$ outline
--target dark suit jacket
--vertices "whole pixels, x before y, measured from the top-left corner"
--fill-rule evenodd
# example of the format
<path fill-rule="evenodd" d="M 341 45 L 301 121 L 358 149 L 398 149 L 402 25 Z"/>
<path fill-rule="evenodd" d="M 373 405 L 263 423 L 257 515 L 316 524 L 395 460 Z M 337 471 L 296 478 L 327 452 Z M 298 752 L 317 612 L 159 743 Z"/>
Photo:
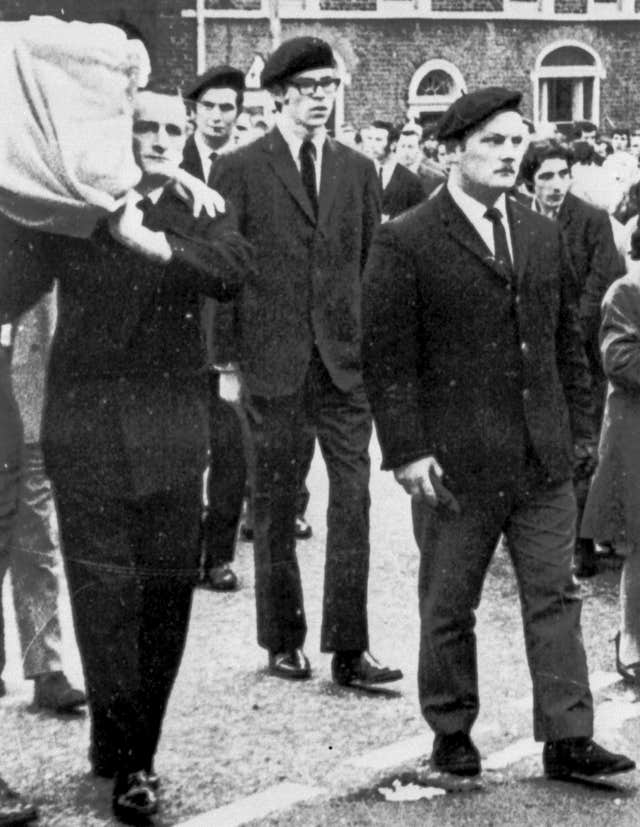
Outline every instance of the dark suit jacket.
<path fill-rule="evenodd" d="M 201 472 L 206 456 L 206 380 L 200 322 L 200 294 L 229 299 L 239 290 L 250 263 L 248 246 L 238 233 L 232 213 L 214 220 L 204 217 L 194 220 L 188 207 L 168 190 L 149 208 L 143 221 L 150 229 L 166 232 L 174 257 L 167 265 L 145 259 L 115 241 L 103 223 L 89 240 L 32 233 L 13 246 L 13 290 L 7 293 L 26 305 L 59 279 L 59 319 L 50 359 L 42 437 L 51 478 L 61 473 L 92 481 L 114 496 L 139 496 L 173 487 Z"/>
<path fill-rule="evenodd" d="M 382 194 L 382 214 L 393 218 L 421 202 L 425 197 L 425 191 L 421 179 L 415 174 L 400 164 L 396 164 L 390 179 Z"/>
<path fill-rule="evenodd" d="M 576 439 L 592 436 L 590 387 L 575 306 L 571 301 L 574 286 L 557 225 L 510 199 L 509 203 L 517 287 L 515 298 L 485 244 L 452 199 L 446 188 L 433 198 L 378 229 L 365 275 L 363 356 L 366 385 L 378 429 L 384 468 L 394 468 L 422 456 L 435 454 L 457 490 L 476 485 L 500 485 L 522 466 L 527 436 L 548 484 L 570 479 L 572 469 L 572 428 Z"/>
<path fill-rule="evenodd" d="M 181 165 L 187 172 L 205 182 L 204 172 L 200 155 L 196 146 L 193 134 L 186 140 L 183 152 L 183 161 Z"/>
<path fill-rule="evenodd" d="M 380 189 L 373 162 L 329 137 L 324 145 L 317 221 L 286 141 L 277 127 L 258 141 L 218 158 L 213 183 L 216 189 L 231 200 L 238 213 L 240 230 L 254 248 L 258 272 L 247 279 L 238 303 L 238 335 L 230 356 L 239 357 L 250 392 L 267 398 L 292 394 L 303 384 L 315 342 L 335 385 L 346 392 L 361 383 L 361 276 L 373 234 L 380 218 Z"/>
<path fill-rule="evenodd" d="M 605 293 L 611 283 L 624 274 L 624 267 L 617 252 L 610 220 L 606 212 L 591 205 L 569 192 L 565 198 L 558 214 L 558 221 L 562 229 L 577 282 L 579 297 L 579 310 L 587 353 L 590 362 L 596 369 L 600 362 L 598 340 L 600 321 L 600 306 Z"/>

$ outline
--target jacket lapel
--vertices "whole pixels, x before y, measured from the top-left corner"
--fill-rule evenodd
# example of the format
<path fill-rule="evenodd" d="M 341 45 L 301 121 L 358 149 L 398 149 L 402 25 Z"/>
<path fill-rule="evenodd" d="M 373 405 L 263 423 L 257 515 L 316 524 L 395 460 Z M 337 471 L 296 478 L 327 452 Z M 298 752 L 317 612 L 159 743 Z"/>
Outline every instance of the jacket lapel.
<path fill-rule="evenodd" d="M 340 153 L 338 143 L 327 136 L 323 147 L 321 176 L 319 198 L 319 209 L 318 222 L 320 226 L 327 222 L 333 205 L 338 187 L 338 182 L 342 180 L 343 170 L 343 158 Z"/>
<path fill-rule="evenodd" d="M 201 159 L 192 135 L 185 142 L 183 153 L 183 161 L 181 165 L 186 171 L 203 181 L 205 180 Z"/>
<path fill-rule="evenodd" d="M 514 262 L 514 271 L 516 279 L 516 284 L 520 285 L 527 264 L 529 247 L 529 224 L 526 220 L 528 209 L 522 205 L 516 200 L 507 195 L 507 210 L 508 211 Z"/>
<path fill-rule="evenodd" d="M 304 189 L 300 173 L 297 168 L 287 144 L 279 129 L 275 127 L 267 136 L 264 147 L 274 172 L 278 176 L 311 223 L 315 224 L 316 220 L 311 203 Z"/>
<path fill-rule="evenodd" d="M 452 198 L 447 188 L 444 187 L 439 196 L 441 217 L 446 229 L 455 240 L 481 260 L 502 283 L 508 283 L 508 279 L 496 264 L 494 257 L 482 239 L 478 232 Z"/>

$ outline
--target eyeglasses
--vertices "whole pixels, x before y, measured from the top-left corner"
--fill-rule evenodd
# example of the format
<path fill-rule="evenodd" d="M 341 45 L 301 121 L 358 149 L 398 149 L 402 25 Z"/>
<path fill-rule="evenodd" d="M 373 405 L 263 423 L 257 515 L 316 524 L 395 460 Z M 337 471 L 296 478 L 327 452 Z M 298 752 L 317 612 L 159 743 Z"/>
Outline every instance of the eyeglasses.
<path fill-rule="evenodd" d="M 287 83 L 297 89 L 299 93 L 305 96 L 313 96 L 320 87 L 326 94 L 335 93 L 342 81 L 338 78 L 328 76 L 317 79 L 309 78 L 300 78 L 296 80 L 288 80 Z"/>
<path fill-rule="evenodd" d="M 225 113 L 226 114 L 236 110 L 236 106 L 231 103 L 223 103 L 219 104 L 208 101 L 198 101 L 197 105 L 203 108 L 205 111 L 210 112 L 214 110 L 214 108 L 218 107 L 221 113 Z"/>

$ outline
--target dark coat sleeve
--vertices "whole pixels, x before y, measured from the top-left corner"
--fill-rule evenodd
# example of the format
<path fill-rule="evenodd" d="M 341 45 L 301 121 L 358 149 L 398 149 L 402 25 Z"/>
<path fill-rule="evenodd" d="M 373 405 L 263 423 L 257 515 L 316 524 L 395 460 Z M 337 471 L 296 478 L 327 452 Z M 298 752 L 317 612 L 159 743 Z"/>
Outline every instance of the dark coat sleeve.
<path fill-rule="evenodd" d="M 401 246 L 392 225 L 384 225 L 379 228 L 374 240 L 365 272 L 363 290 L 363 369 L 365 385 L 372 409 L 383 457 L 382 469 L 392 469 L 432 453 L 424 435 L 418 366 L 421 355 L 421 331 L 416 271 L 412 258 Z"/>
<path fill-rule="evenodd" d="M 576 279 L 570 264 L 569 255 L 563 240 L 559 238 L 559 309 L 555 340 L 557 365 L 568 406 L 573 439 L 590 441 L 594 439 L 594 412 L 590 375 L 582 341 L 582 327 L 579 319 L 576 295 Z"/>
<path fill-rule="evenodd" d="M 62 263 L 64 259 L 57 247 L 60 237 L 23 227 L 5 218 L 0 215 L 0 325 L 14 321 L 34 304 L 46 292 L 52 289 L 56 264 Z"/>
<path fill-rule="evenodd" d="M 602 323 L 600 337 L 603 368 L 606 376 L 614 384 L 630 391 L 640 391 L 640 287 L 637 282 L 631 282 L 625 279 L 614 285 L 605 297 L 602 310 Z"/>
<path fill-rule="evenodd" d="M 364 271 L 368 258 L 375 232 L 381 221 L 382 199 L 379 183 L 377 178 L 374 164 L 370 162 L 366 164 L 365 175 L 363 219 L 362 234 L 362 249 L 361 270 Z"/>
<path fill-rule="evenodd" d="M 600 306 L 604 295 L 610 284 L 624 272 L 616 247 L 610 220 L 604 211 L 594 211 L 588 222 L 584 239 L 586 245 L 589 265 L 580 301 L 579 312 L 584 334 L 584 341 L 597 341 L 598 331 L 600 323 Z"/>

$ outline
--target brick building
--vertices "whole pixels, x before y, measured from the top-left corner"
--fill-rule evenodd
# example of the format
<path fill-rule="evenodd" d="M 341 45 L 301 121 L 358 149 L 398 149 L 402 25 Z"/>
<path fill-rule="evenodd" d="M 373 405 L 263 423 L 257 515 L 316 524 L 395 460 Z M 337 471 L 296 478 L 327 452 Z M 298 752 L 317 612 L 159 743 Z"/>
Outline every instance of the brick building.
<path fill-rule="evenodd" d="M 278 0 L 281 38 L 305 33 L 321 35 L 332 44 L 345 80 L 338 97 L 336 121 L 364 122 L 374 117 L 399 118 L 408 112 L 433 121 L 461 91 L 487 84 L 504 84 L 524 90 L 524 112 L 537 122 L 559 122 L 587 119 L 603 125 L 640 122 L 640 97 L 634 91 L 640 68 L 640 0 Z M 3 0 L 0 18 L 23 15 L 27 5 L 30 13 L 47 12 L 90 20 L 122 18 L 139 26 L 150 44 L 153 64 L 168 84 L 177 85 L 208 64 L 230 61 L 247 71 L 249 86 L 257 86 L 260 68 L 273 43 L 269 11 L 275 0 L 71 0 Z M 251 104 L 263 105 L 267 99 L 257 91 L 248 96 Z"/>

